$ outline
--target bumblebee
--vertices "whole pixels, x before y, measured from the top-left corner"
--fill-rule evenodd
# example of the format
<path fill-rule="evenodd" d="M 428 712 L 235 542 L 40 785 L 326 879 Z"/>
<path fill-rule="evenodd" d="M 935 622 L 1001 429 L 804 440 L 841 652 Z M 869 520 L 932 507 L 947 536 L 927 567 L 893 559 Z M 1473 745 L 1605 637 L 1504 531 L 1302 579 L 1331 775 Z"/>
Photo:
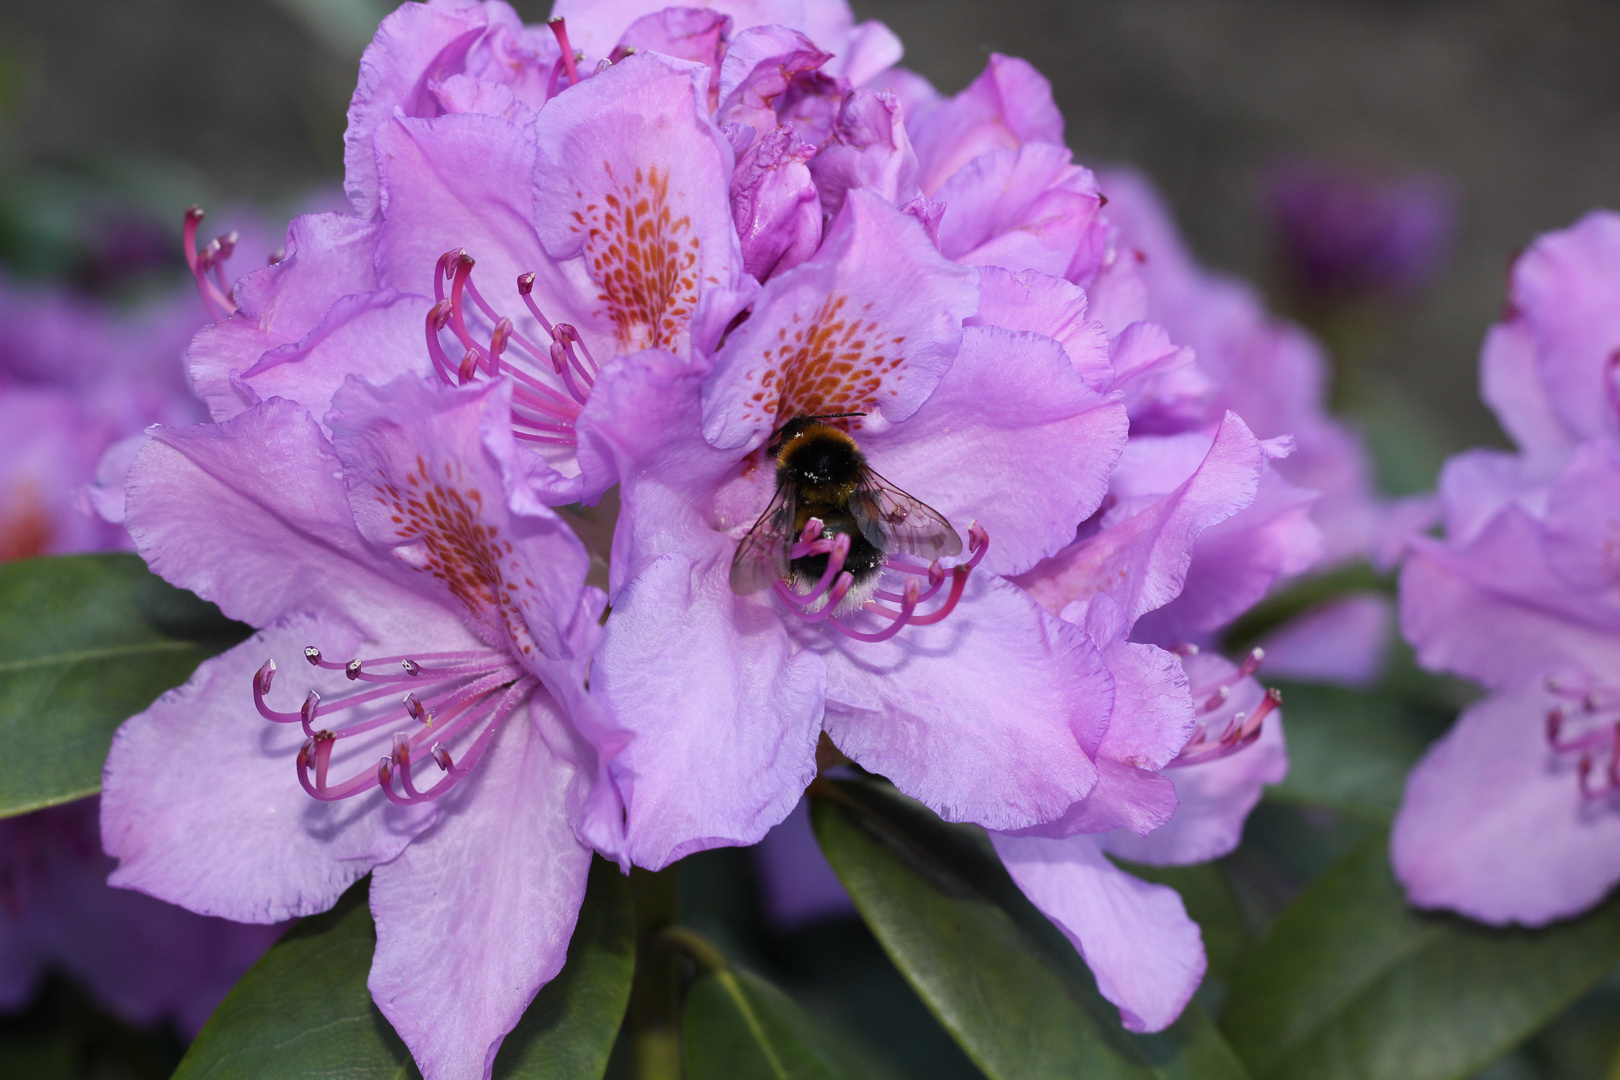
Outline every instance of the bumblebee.
<path fill-rule="evenodd" d="M 960 554 L 963 541 L 941 514 L 883 479 L 868 464 L 853 436 L 825 422 L 838 416 L 798 416 L 779 429 L 767 450 L 776 460 L 777 490 L 770 504 L 741 541 L 733 558 L 730 580 L 733 591 L 748 595 L 783 579 L 807 589 L 824 575 L 831 555 L 823 553 L 791 558 L 791 551 L 811 517 L 822 521 L 822 538 L 830 539 L 843 532 L 851 538 L 844 567 L 854 578 L 853 596 L 865 585 L 875 586 L 886 556 L 901 552 L 927 560 Z"/>

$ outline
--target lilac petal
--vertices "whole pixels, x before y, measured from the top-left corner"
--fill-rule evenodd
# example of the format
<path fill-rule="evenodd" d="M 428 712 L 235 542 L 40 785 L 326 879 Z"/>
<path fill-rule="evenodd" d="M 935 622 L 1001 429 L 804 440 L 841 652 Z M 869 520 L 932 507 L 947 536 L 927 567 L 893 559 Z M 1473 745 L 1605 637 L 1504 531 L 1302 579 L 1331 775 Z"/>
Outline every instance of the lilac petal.
<path fill-rule="evenodd" d="M 826 730 L 843 753 L 952 821 L 972 821 L 993 829 L 1020 829 L 1055 818 L 1094 787 L 1098 774 L 1081 741 L 1107 720 L 1113 699 L 1112 681 L 1093 643 L 1079 628 L 1043 613 L 1023 592 L 997 576 L 975 571 L 960 603 L 948 618 L 931 626 L 909 626 L 885 643 L 835 640 L 831 630 L 802 630 L 799 639 L 825 656 L 827 668 Z"/>
<path fill-rule="evenodd" d="M 300 340 L 267 350 L 252 367 L 241 373 L 240 381 L 251 387 L 258 400 L 279 397 L 298 402 L 314 414 L 323 414 L 345 379 L 355 377 L 382 382 L 406 374 L 425 376 L 433 373 L 423 345 L 423 315 L 432 302 L 429 297 L 388 290 L 338 297 L 317 325 Z"/>
<path fill-rule="evenodd" d="M 704 433 L 714 446 L 729 449 L 756 445 L 786 417 L 840 412 L 878 412 L 889 424 L 907 419 L 922 404 L 954 359 L 961 340 L 961 323 L 977 306 L 975 272 L 942 259 L 915 220 L 866 192 L 854 190 L 814 258 L 777 277 L 762 291 L 750 318 L 731 334 L 704 391 Z M 874 416 L 860 426 L 871 427 L 879 421 Z"/>
<path fill-rule="evenodd" d="M 655 870 L 693 851 L 715 846 L 754 843 L 789 813 L 816 772 L 815 747 L 820 734 L 825 676 L 820 658 L 795 649 L 767 600 L 734 595 L 729 585 L 730 545 L 697 562 L 676 551 L 665 555 L 633 579 L 620 594 L 592 670 L 592 690 L 632 738 L 611 765 L 626 805 L 627 858 Z"/>
<path fill-rule="evenodd" d="M 1263 786 L 1281 782 L 1288 768 L 1280 710 L 1274 710 L 1264 719 L 1259 740 L 1244 749 L 1220 759 L 1168 770 L 1163 774 L 1174 782 L 1179 804 L 1170 822 L 1146 834 L 1122 829 L 1097 837 L 1104 851 L 1126 859 L 1152 865 L 1181 865 L 1202 862 L 1228 854 L 1238 846 L 1246 817 L 1260 799 Z M 1206 732 L 1214 739 L 1241 713 L 1251 714 L 1262 703 L 1265 690 L 1252 676 L 1234 684 L 1224 705 L 1199 717 Z M 1182 660 L 1190 678 L 1194 701 L 1208 700 L 1209 688 L 1231 678 L 1236 667 L 1213 653 L 1201 653 Z"/>
<path fill-rule="evenodd" d="M 1403 633 L 1413 645 L 1423 666 L 1475 678 L 1491 688 L 1501 688 L 1552 672 L 1613 670 L 1620 661 L 1620 620 L 1592 604 L 1590 591 L 1571 587 L 1548 566 L 1544 532 L 1520 508 L 1511 507 L 1498 515 L 1473 543 L 1457 551 L 1423 537 L 1416 541 L 1401 573 L 1400 612 Z"/>
<path fill-rule="evenodd" d="M 1114 370 L 1111 388 L 1121 393 L 1136 432 L 1143 435 L 1172 434 L 1198 426 L 1217 390 L 1215 382 L 1196 365 L 1194 350 L 1173 342 L 1168 332 L 1156 324 L 1137 320 L 1112 337 L 1111 356 Z"/>
<path fill-rule="evenodd" d="M 1438 483 L 1445 535 L 1452 548 L 1472 544 L 1501 511 L 1514 504 L 1537 520 L 1545 516 L 1550 481 L 1554 478 L 1554 461 L 1548 457 L 1517 455 L 1498 450 L 1479 448 L 1450 457 L 1442 468 Z"/>
<path fill-rule="evenodd" d="M 788 91 L 796 76 L 814 71 L 831 58 L 831 54 L 817 47 L 817 43 L 796 29 L 779 24 L 747 28 L 736 35 L 729 46 L 721 68 L 718 90 L 720 105 L 716 113 L 717 123 L 751 125 L 760 135 L 774 129 L 778 122 L 776 102 Z"/>
<path fill-rule="evenodd" d="M 822 218 L 818 193 L 806 163 L 816 151 L 788 125 L 781 125 L 757 139 L 739 156 L 732 183 L 731 203 L 745 270 L 763 282 L 774 273 L 793 268 L 813 255 L 821 240 Z"/>
<path fill-rule="evenodd" d="M 464 67 L 469 51 L 485 36 L 492 21 L 518 22 L 505 4 L 422 4 L 403 6 L 385 18 L 361 60 L 358 84 L 349 108 L 344 157 L 346 192 L 362 219 L 373 219 L 384 201 L 379 178 L 379 150 L 373 145 L 373 135 L 397 115 L 433 117 L 440 113 L 432 89 L 433 82 Z"/>
<path fill-rule="evenodd" d="M 1267 677 L 1330 683 L 1366 689 L 1382 678 L 1394 626 L 1394 608 L 1389 598 L 1374 594 L 1356 594 L 1329 602 L 1289 622 L 1262 640 Z"/>
<path fill-rule="evenodd" d="M 1155 646 L 1126 642 L 1123 613 L 1105 593 L 1085 604 L 1075 603 L 1067 614 L 1082 619 L 1089 635 L 1098 643 L 1116 689 L 1106 728 L 1082 744 L 1097 762 L 1100 778 L 1090 793 L 1060 817 L 1016 834 L 1060 838 L 1080 833 L 1102 833 L 1121 828 L 1145 835 L 1169 821 L 1178 804 L 1175 784 L 1161 769 L 1178 754 L 1195 730 L 1194 703 L 1190 695 L 1188 677 L 1176 655 Z"/>
<path fill-rule="evenodd" d="M 1480 357 L 1481 395 L 1512 439 L 1522 450 L 1533 453 L 1567 449 L 1573 436 L 1559 415 L 1542 380 L 1532 328 L 1522 318 L 1495 325 L 1488 333 Z"/>
<path fill-rule="evenodd" d="M 1263 448 L 1237 416 L 1229 414 L 1209 444 L 1199 436 L 1131 440 L 1115 480 L 1131 480 L 1136 473 L 1147 492 L 1162 491 L 1165 479 L 1178 475 L 1186 478 L 1157 498 L 1127 488 L 1119 494 L 1126 506 L 1141 506 L 1020 577 L 1020 582 L 1046 610 L 1060 612 L 1073 602 L 1103 592 L 1111 596 L 1123 611 L 1126 625 L 1133 625 L 1142 615 L 1168 603 L 1181 593 L 1192 562 L 1193 545 L 1204 530 L 1236 513 L 1254 499 L 1265 460 Z M 1191 456 L 1207 445 L 1201 461 Z"/>
<path fill-rule="evenodd" d="M 439 593 L 446 607 L 459 612 L 490 647 L 521 649 L 524 661 L 542 673 L 571 658 L 561 630 L 575 612 L 590 562 L 582 544 L 555 513 L 540 506 L 525 515 L 509 510 L 507 493 L 514 448 L 510 430 L 510 384 L 504 380 L 455 390 L 430 388 L 420 380 L 406 378 L 381 388 L 353 379 L 346 383 L 328 417 L 336 453 L 343 463 L 355 522 L 364 538 L 419 576 L 421 590 Z"/>
<path fill-rule="evenodd" d="M 269 351 L 301 341 L 323 322 L 334 300 L 377 290 L 374 262 L 377 226 L 347 215 L 317 214 L 298 217 L 288 227 L 284 259 L 274 265 L 263 267 L 241 278 L 234 291 L 239 308 L 235 315 L 200 329 L 186 352 L 194 390 L 208 405 L 215 421 L 231 418 L 263 397 L 236 381 Z M 325 402 L 308 402 L 310 407 L 323 412 Z M 287 393 L 284 385 L 275 392 Z"/>
<path fill-rule="evenodd" d="M 964 322 L 966 326 L 989 325 L 1016 331 L 1031 331 L 1057 340 L 1064 348 L 1072 364 L 1088 386 L 1099 391 L 1107 389 L 1115 374 L 1105 327 L 1089 319 L 1086 293 L 1071 282 L 1032 270 L 1012 271 L 996 266 L 980 267 L 980 302 L 978 312 Z"/>
<path fill-rule="evenodd" d="M 766 920 L 776 932 L 786 933 L 823 920 L 856 917 L 855 904 L 820 848 L 813 832 L 808 800 L 801 800 L 788 817 L 770 830 L 753 851 Z"/>
<path fill-rule="evenodd" d="M 1550 490 L 1546 513 L 1547 559 L 1556 574 L 1567 585 L 1588 595 L 1589 616 L 1598 615 L 1611 625 L 1620 621 L 1620 597 L 1616 591 L 1616 556 L 1620 541 L 1620 447 L 1608 439 L 1590 441 L 1578 447 Z"/>
<path fill-rule="evenodd" d="M 812 38 L 835 50 L 835 58 L 824 67 L 828 73 L 848 81 L 850 85 L 859 88 L 870 82 L 899 62 L 903 55 L 903 46 L 899 38 L 884 24 L 875 20 L 870 20 L 855 27 L 842 47 L 834 44 L 834 39 L 817 37 L 813 25 L 810 30 Z"/>
<path fill-rule="evenodd" d="M 126 522 L 140 552 L 155 572 L 219 605 L 226 615 L 261 627 L 292 611 L 338 612 L 369 632 L 414 625 L 439 649 L 466 648 L 475 640 L 430 594 L 419 596 L 408 568 L 394 570 L 376 558 L 356 528 L 341 477 L 343 467 L 312 418 L 294 403 L 274 399 L 222 424 L 158 430 L 137 456 L 128 478 Z"/>
<path fill-rule="evenodd" d="M 942 184 L 934 195 L 947 206 L 940 233 L 941 252 L 949 258 L 970 265 L 999 266 L 1014 270 L 1029 268 L 1057 277 L 1069 277 L 1076 262 L 1099 263 L 1108 247 L 1110 230 L 1100 216 L 1101 201 L 1093 174 L 1073 164 L 1065 146 L 1031 142 L 1015 149 L 990 151 L 973 159 Z"/>
<path fill-rule="evenodd" d="M 0 561 L 117 546 L 121 531 L 81 512 L 74 495 L 77 487 L 91 478 L 100 449 L 113 438 L 114 430 L 92 417 L 73 393 L 59 388 L 6 386 L 0 390 L 0 430 L 8 433 L 0 447 Z"/>
<path fill-rule="evenodd" d="M 1086 960 L 1104 997 L 1119 1007 L 1124 1026 L 1133 1032 L 1156 1032 L 1170 1025 L 1180 1014 L 1203 978 L 1207 966 L 1199 927 L 1187 915 L 1179 895 L 1170 887 L 1146 883 L 1113 866 L 1091 837 L 1078 836 L 1063 840 L 1010 837 L 992 833 L 992 842 L 1014 880 L 1035 905 L 1055 923 Z"/>
<path fill-rule="evenodd" d="M 712 450 L 698 432 L 700 374 L 670 355 L 651 352 L 618 360 L 606 369 L 581 420 L 581 454 L 616 461 L 623 507 L 613 545 L 612 614 L 592 670 L 592 691 L 632 737 L 610 765 L 628 808 L 626 857 L 655 868 L 705 846 L 754 843 L 790 811 L 815 772 L 814 748 L 819 735 L 825 676 L 820 658 L 794 648 L 768 598 L 733 594 L 728 581 L 734 540 L 711 524 L 719 488 L 739 470 L 735 455 Z"/>
<path fill-rule="evenodd" d="M 579 320 L 580 328 L 615 343 L 620 353 L 653 346 L 686 356 L 692 348 L 706 353 L 752 296 L 753 281 L 745 275 L 729 199 L 733 150 L 707 116 L 707 68 L 651 53 L 637 53 L 561 94 L 542 111 L 534 129 L 539 148 L 533 191 L 534 223 L 547 253 L 555 259 L 581 259 L 576 270 L 589 281 L 599 315 Z"/>
<path fill-rule="evenodd" d="M 982 325 L 964 329 L 960 353 L 925 404 L 907 421 L 862 439 L 875 470 L 946 516 L 963 535 L 975 519 L 990 533 L 991 544 L 983 566 L 997 574 L 1021 573 L 1071 542 L 1080 523 L 1091 516 L 1107 491 L 1109 476 L 1125 445 L 1128 423 L 1122 406 L 1088 388 L 1056 340 Z"/>
<path fill-rule="evenodd" d="M 865 188 L 894 206 L 903 206 L 919 196 L 916 157 L 907 138 L 898 103 L 891 93 L 858 90 L 846 99 L 828 138 L 808 165 L 820 196 L 822 210 L 829 221 L 838 215 L 851 188 Z"/>
<path fill-rule="evenodd" d="M 1418 906 L 1447 908 L 1492 924 L 1518 923 L 1535 927 L 1578 913 L 1602 898 L 1620 878 L 1620 818 L 1610 804 L 1584 799 L 1576 774 L 1576 755 L 1556 755 L 1546 741 L 1543 717 L 1556 700 L 1540 688 L 1516 688 L 1487 698 L 1466 710 L 1448 734 L 1430 748 L 1410 775 L 1391 841 L 1392 862 L 1410 900 Z"/>
<path fill-rule="evenodd" d="M 680 59 L 705 64 L 710 70 L 710 107 L 717 102 L 721 63 L 724 58 L 732 21 L 730 17 L 720 12 L 698 8 L 671 7 L 643 16 L 631 23 L 620 38 L 614 52 L 655 51 Z"/>
<path fill-rule="evenodd" d="M 377 1004 L 409 1048 L 425 1080 L 489 1076 L 499 1046 L 540 988 L 562 969 L 585 890 L 591 852 L 574 838 L 563 810 L 572 769 L 556 756 L 547 741 L 566 737 L 564 720 L 543 690 L 506 722 L 481 766 L 433 828 L 373 874 L 370 900 L 377 927 L 377 944 L 368 985 Z"/>
<path fill-rule="evenodd" d="M 1134 635 L 1139 639 L 1168 645 L 1197 640 L 1232 621 L 1264 597 L 1278 579 L 1307 570 L 1319 560 L 1323 547 L 1321 530 L 1310 518 L 1316 495 L 1287 483 L 1270 467 L 1262 468 L 1254 502 L 1202 532 L 1194 543 L 1191 566 L 1178 597 L 1140 619 Z"/>
<path fill-rule="evenodd" d="M 513 314 L 522 309 L 515 282 L 520 274 L 537 271 L 541 305 L 549 298 L 544 290 L 558 291 L 545 264 L 532 212 L 532 181 L 537 166 L 534 130 L 497 116 L 465 112 L 431 119 L 395 117 L 379 128 L 374 139 L 379 154 L 384 220 L 379 230 L 376 254 L 379 284 L 419 295 L 433 296 L 435 267 L 443 253 L 462 248 L 478 262 L 474 280 L 498 312 Z M 423 353 L 421 322 L 432 302 L 424 300 L 418 312 L 416 352 Z"/>
<path fill-rule="evenodd" d="M 553 17 L 565 17 L 571 43 L 586 54 L 588 62 L 607 56 L 624 28 L 647 16 L 671 7 L 667 0 L 557 0 L 552 9 Z M 700 6 L 727 16 L 732 20 L 732 36 L 749 28 L 765 24 L 800 26 L 806 22 L 804 3 L 800 0 L 706 0 Z"/>
<path fill-rule="evenodd" d="M 1548 396 L 1564 426 L 1579 438 L 1615 433 L 1620 422 L 1614 410 L 1608 366 L 1614 353 L 1620 349 L 1620 307 L 1615 281 L 1620 280 L 1620 214 L 1601 210 L 1589 212 L 1572 228 L 1542 236 L 1513 266 L 1512 300 L 1536 338 L 1537 366 Z"/>
<path fill-rule="evenodd" d="M 307 664 L 291 662 L 315 641 L 333 655 L 356 655 L 364 636 L 339 620 L 296 616 L 280 622 L 224 654 L 204 662 L 189 681 L 119 727 L 104 768 L 101 813 L 103 847 L 120 861 L 110 883 L 136 889 L 199 913 L 266 924 L 321 911 L 376 864 L 390 860 L 435 819 L 435 807 L 401 808 L 388 803 L 380 792 L 333 804 L 310 799 L 295 776 L 295 757 L 305 737 L 300 725 L 268 723 L 253 707 L 252 679 L 267 657 L 285 658 L 274 686 L 273 704 L 295 704 L 315 685 L 331 690 Z M 375 765 L 375 747 L 370 758 L 355 760 L 364 750 L 334 753 L 334 772 L 345 776 Z M 385 652 L 398 639 L 376 643 Z"/>
<path fill-rule="evenodd" d="M 1063 143 L 1063 119 L 1052 98 L 1050 84 L 1028 61 L 992 53 L 985 70 L 964 91 L 928 110 L 908 126 L 922 169 L 921 187 L 932 196 L 954 173 L 983 152 L 1001 149 L 1015 149 L 1027 142 Z"/>

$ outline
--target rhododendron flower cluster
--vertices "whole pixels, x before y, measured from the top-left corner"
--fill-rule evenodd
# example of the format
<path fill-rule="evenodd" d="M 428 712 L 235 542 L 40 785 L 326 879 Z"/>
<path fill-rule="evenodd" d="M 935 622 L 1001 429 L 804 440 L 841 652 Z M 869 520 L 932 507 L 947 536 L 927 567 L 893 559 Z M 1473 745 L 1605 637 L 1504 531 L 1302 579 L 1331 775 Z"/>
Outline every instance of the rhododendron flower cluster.
<path fill-rule="evenodd" d="M 1249 422 L 1235 374 L 1202 363 L 1153 317 L 1150 286 L 1089 171 L 1071 161 L 1047 83 L 1026 63 L 1001 56 L 953 99 L 895 67 L 900 45 L 881 25 L 856 25 L 845 6 L 562 4 L 547 27 L 527 27 L 501 2 L 408 4 L 385 20 L 363 61 L 345 140 L 349 211 L 295 219 L 281 260 L 229 284 L 208 247 L 194 261 L 203 290 L 226 316 L 191 342 L 189 369 L 214 423 L 157 430 L 128 467 L 123 519 L 151 568 L 261 630 L 122 727 L 107 763 L 102 819 L 116 881 L 206 913 L 261 923 L 322 910 L 368 870 L 379 940 L 368 986 L 429 1079 L 489 1073 L 502 1039 L 565 958 L 592 851 L 654 871 L 702 848 L 757 842 L 799 804 L 823 744 L 949 819 L 986 827 L 1015 881 L 1080 949 L 1131 1030 L 1161 1030 L 1178 1016 L 1204 973 L 1203 945 L 1176 892 L 1126 875 L 1107 856 L 1159 863 L 1199 861 L 1230 851 L 1261 787 L 1286 768 L 1276 698 L 1255 682 L 1259 653 L 1233 664 L 1199 646 L 1322 547 L 1307 493 L 1277 471 L 1295 447 L 1286 428 Z M 801 417 L 828 425 L 862 479 L 816 513 L 795 514 L 795 485 L 829 484 L 813 464 L 796 477 L 778 443 Z M 591 557 L 556 508 L 595 502 L 618 487 L 605 593 L 585 583 Z M 751 535 L 767 556 L 735 567 Z"/>
<path fill-rule="evenodd" d="M 1423 664 L 1478 680 L 1488 691 L 1426 755 L 1410 775 L 1392 841 L 1393 863 L 1414 904 L 1452 909 L 1488 922 L 1539 925 L 1587 909 L 1620 881 L 1620 726 L 1614 673 L 1620 629 L 1614 604 L 1616 516 L 1620 495 L 1620 214 L 1594 211 L 1569 229 L 1540 237 L 1513 266 L 1508 315 L 1488 333 L 1481 359 L 1482 394 L 1518 447 L 1518 453 L 1478 448 L 1450 460 L 1440 478 L 1445 537 L 1416 539 L 1401 576 L 1401 624 Z"/>

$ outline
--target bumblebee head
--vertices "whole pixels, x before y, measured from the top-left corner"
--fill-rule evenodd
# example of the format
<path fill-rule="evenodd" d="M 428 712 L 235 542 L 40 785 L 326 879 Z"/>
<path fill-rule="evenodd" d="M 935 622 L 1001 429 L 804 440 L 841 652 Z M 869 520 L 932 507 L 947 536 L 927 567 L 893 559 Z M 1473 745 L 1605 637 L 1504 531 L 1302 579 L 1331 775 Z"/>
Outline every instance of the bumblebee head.
<path fill-rule="evenodd" d="M 834 414 L 799 415 L 792 418 L 775 430 L 767 444 L 767 452 L 773 457 L 778 457 L 782 449 L 824 421 L 843 418 L 854 418 L 866 416 L 865 412 L 850 412 Z"/>

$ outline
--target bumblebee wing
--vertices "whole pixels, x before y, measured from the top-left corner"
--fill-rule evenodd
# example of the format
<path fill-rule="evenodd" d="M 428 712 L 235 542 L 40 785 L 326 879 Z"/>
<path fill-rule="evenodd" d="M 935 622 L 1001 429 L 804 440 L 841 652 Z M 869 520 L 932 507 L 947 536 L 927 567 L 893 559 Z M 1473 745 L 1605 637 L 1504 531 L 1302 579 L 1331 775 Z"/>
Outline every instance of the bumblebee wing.
<path fill-rule="evenodd" d="M 882 551 L 908 553 L 931 561 L 939 556 L 955 556 L 963 550 L 961 538 L 943 516 L 924 503 L 891 484 L 870 468 L 863 467 L 861 482 L 850 500 L 851 513 L 866 539 Z"/>
<path fill-rule="evenodd" d="M 730 586 L 736 594 L 751 594 L 762 590 L 789 574 L 789 553 L 792 547 L 796 512 L 796 488 L 792 482 L 781 483 L 770 504 L 739 543 L 733 559 L 730 575 Z"/>

